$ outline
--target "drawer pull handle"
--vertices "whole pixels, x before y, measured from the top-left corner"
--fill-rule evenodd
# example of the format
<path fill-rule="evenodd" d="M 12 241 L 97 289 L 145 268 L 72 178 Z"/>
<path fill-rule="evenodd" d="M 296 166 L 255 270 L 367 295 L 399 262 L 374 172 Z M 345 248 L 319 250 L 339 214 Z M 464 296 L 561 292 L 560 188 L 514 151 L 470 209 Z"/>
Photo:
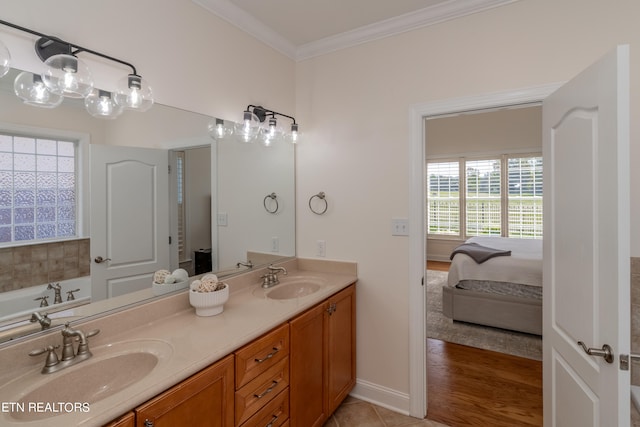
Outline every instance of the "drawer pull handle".
<path fill-rule="evenodd" d="M 274 347 L 272 349 L 273 351 L 263 358 L 261 359 L 254 359 L 256 363 L 261 363 L 273 357 L 279 350 L 278 348 Z"/>
<path fill-rule="evenodd" d="M 259 399 L 263 397 L 272 391 L 278 385 L 278 381 L 273 380 L 272 385 L 263 392 L 260 394 L 254 394 L 254 398 L 255 397 Z"/>
<path fill-rule="evenodd" d="M 276 416 L 275 414 L 272 419 L 266 426 L 267 427 L 272 427 L 274 423 L 278 418 L 277 414 Z"/>

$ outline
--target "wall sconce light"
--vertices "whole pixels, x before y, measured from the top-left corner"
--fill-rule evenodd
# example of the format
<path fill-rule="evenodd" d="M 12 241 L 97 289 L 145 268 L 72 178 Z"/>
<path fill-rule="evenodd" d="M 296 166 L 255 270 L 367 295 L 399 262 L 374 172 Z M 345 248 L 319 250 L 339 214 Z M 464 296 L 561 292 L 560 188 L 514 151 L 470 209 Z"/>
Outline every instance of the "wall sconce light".
<path fill-rule="evenodd" d="M 223 119 L 216 118 L 208 124 L 208 128 L 209 134 L 213 139 L 218 140 L 231 136 L 233 134 L 234 130 L 233 126 L 226 123 Z"/>
<path fill-rule="evenodd" d="M 294 117 L 265 108 L 261 106 L 248 105 L 245 111 L 243 111 L 243 120 L 235 126 L 234 133 L 239 140 L 243 142 L 253 142 L 257 139 L 266 146 L 269 146 L 276 142 L 285 140 L 293 143 L 297 143 L 299 139 L 299 127 Z M 292 122 L 289 133 L 278 124 L 277 116 L 281 116 L 290 119 Z"/>
<path fill-rule="evenodd" d="M 41 75 L 26 73 L 21 73 L 14 82 L 14 88 L 16 95 L 29 105 L 52 108 L 60 104 L 63 97 L 84 98 L 86 107 L 89 113 L 96 117 L 105 118 L 115 118 L 125 109 L 137 111 L 146 111 L 154 104 L 152 90 L 137 72 L 136 68 L 131 64 L 121 60 L 24 27 L 0 20 L 0 24 L 40 37 L 35 42 L 36 55 L 44 62 L 45 68 Z M 118 83 L 114 93 L 95 88 L 89 67 L 76 55 L 84 52 L 109 60 L 131 68 L 131 73 L 123 77 Z M 5 45 L 0 42 L 0 78 L 9 71 L 11 55 Z"/>
<path fill-rule="evenodd" d="M 10 53 L 6 46 L 0 40 L 0 77 L 2 77 L 8 73 L 10 69 L 11 57 Z"/>

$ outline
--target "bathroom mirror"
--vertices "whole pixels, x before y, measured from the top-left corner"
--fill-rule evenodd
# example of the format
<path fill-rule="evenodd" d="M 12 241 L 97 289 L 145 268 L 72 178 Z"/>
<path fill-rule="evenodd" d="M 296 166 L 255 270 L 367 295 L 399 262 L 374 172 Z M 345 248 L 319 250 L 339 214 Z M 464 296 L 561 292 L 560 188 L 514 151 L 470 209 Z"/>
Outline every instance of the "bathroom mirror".
<path fill-rule="evenodd" d="M 17 70 L 0 79 L 0 128 L 54 130 L 73 135 L 86 135 L 91 146 L 100 145 L 123 151 L 131 147 L 165 151 L 172 168 L 169 189 L 170 224 L 166 225 L 172 240 L 167 270 L 183 267 L 193 274 L 211 270 L 223 277 L 247 271 L 247 267 L 237 264 L 250 262 L 256 267 L 295 255 L 294 145 L 288 144 L 266 147 L 258 143 L 241 143 L 229 138 L 215 141 L 208 134 L 208 126 L 214 119 L 208 116 L 158 104 L 145 113 L 126 111 L 115 120 L 96 119 L 87 113 L 81 101 L 67 99 L 55 110 L 26 106 L 14 95 L 12 86 Z M 124 292 L 102 298 L 93 298 L 90 303 L 74 310 L 64 310 L 60 316 L 70 320 L 89 316 L 154 297 L 149 283 L 144 290 L 135 289 L 128 295 Z M 90 213 L 89 202 L 91 185 L 85 183 L 82 204 L 77 208 L 83 219 L 79 238 L 89 240 L 106 226 L 96 221 L 89 223 Z M 16 328 L 32 334 L 35 326 L 22 318 Z M 4 269 L 8 268 L 6 252 L 9 248 L 0 246 L 0 262 Z M 98 254 L 92 247 L 89 263 L 93 272 Z M 9 305 L 0 303 L 0 318 L 8 314 Z M 0 343 L 3 332 L 12 327 L 8 322 L 0 323 Z M 80 166 L 88 168 L 89 160 L 84 160 Z M 56 311 L 51 305 L 41 311 Z M 91 181 L 91 174 L 85 174 L 85 180 Z M 38 310 L 38 304 L 33 302 L 33 311 Z M 14 339 L 17 334 L 4 334 Z M 179 171 L 177 161 L 182 158 Z M 184 185 L 179 189 L 178 180 Z"/>

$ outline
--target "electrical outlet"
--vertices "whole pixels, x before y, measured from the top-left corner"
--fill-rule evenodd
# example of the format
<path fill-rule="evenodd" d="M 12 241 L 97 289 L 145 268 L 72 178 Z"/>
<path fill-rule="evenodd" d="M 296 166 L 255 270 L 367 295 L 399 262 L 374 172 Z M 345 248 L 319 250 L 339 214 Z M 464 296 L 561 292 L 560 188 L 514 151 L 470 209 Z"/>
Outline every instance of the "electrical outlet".
<path fill-rule="evenodd" d="M 409 236 L 409 228 L 408 219 L 402 218 L 392 218 L 392 235 L 397 236 Z"/>
<path fill-rule="evenodd" d="M 323 240 L 318 240 L 317 243 L 316 251 L 316 255 L 319 257 L 325 257 L 326 255 L 326 242 Z"/>
<path fill-rule="evenodd" d="M 279 238 L 277 237 L 272 237 L 271 244 L 271 252 L 277 253 L 278 251 L 279 253 Z"/>
<path fill-rule="evenodd" d="M 223 212 L 219 212 L 217 215 L 217 225 L 220 226 L 227 226 L 228 222 L 228 217 L 227 213 Z"/>

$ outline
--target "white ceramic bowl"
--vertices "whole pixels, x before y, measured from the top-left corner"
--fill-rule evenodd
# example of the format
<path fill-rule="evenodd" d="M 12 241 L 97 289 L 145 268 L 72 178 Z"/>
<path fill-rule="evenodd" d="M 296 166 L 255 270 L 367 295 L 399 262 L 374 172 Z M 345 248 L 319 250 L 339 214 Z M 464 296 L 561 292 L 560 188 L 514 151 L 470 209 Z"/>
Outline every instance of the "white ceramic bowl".
<path fill-rule="evenodd" d="M 173 292 L 179 290 L 187 288 L 189 284 L 188 280 L 181 281 L 169 284 L 160 284 L 152 283 L 152 288 L 154 296 L 162 295 Z"/>
<path fill-rule="evenodd" d="M 197 316 L 213 316 L 222 313 L 224 307 L 224 303 L 229 299 L 229 288 L 228 284 L 224 283 L 225 287 L 221 290 L 214 292 L 197 292 L 191 289 L 189 291 L 189 298 L 190 304 L 195 308 Z"/>

